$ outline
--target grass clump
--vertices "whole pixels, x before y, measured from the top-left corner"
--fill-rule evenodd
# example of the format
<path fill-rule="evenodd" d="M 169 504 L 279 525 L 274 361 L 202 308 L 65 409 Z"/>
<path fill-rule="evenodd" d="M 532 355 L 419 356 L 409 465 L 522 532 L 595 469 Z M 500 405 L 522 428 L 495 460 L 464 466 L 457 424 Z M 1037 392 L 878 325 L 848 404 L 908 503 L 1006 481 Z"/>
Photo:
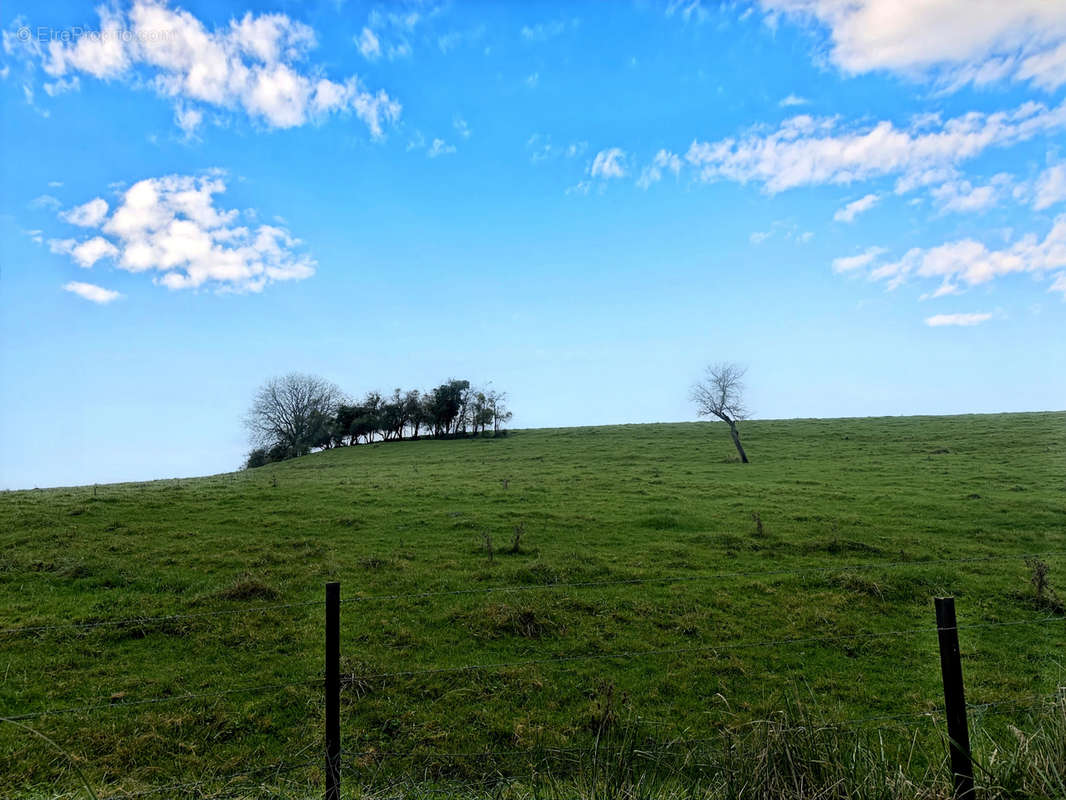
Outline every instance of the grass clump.
<path fill-rule="evenodd" d="M 261 579 L 251 575 L 241 575 L 228 586 L 217 593 L 218 597 L 225 600 L 244 601 L 252 600 L 261 601 L 271 601 L 276 600 L 281 596 L 279 591 Z"/>

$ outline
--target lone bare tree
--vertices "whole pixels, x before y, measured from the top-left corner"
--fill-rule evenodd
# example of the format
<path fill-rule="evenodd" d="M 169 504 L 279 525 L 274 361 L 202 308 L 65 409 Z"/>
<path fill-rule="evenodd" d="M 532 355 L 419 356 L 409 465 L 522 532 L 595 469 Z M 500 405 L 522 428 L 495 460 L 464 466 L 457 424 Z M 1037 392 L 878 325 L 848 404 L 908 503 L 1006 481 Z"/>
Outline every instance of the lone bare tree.
<path fill-rule="evenodd" d="M 317 376 L 295 373 L 270 379 L 257 391 L 245 421 L 253 442 L 267 448 L 277 448 L 288 457 L 305 454 L 318 444 L 344 398 L 343 394 L 334 384 Z"/>
<path fill-rule="evenodd" d="M 747 369 L 734 363 L 720 362 L 707 367 L 704 379 L 694 385 L 692 391 L 692 399 L 697 404 L 699 416 L 715 417 L 729 424 L 731 437 L 743 463 L 750 463 L 741 443 L 736 423 L 749 417 L 743 401 L 744 388 L 743 379 Z"/>

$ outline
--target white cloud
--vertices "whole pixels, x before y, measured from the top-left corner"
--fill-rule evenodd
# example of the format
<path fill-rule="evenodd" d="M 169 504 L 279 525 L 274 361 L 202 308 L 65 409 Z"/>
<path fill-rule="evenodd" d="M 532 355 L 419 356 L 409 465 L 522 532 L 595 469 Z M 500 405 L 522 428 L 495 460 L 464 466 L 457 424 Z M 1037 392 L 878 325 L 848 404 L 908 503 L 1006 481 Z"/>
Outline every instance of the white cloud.
<path fill-rule="evenodd" d="M 439 138 L 435 138 L 427 151 L 427 155 L 430 159 L 456 152 L 455 146 L 447 144 L 445 141 Z"/>
<path fill-rule="evenodd" d="M 663 169 L 671 171 L 675 177 L 679 175 L 682 165 L 680 156 L 661 148 L 656 155 L 651 163 L 643 168 L 637 183 L 638 187 L 644 189 L 661 180 Z"/>
<path fill-rule="evenodd" d="M 419 150 L 425 147 L 425 138 L 421 131 L 415 130 L 406 147 L 406 151 L 409 152 L 413 150 Z"/>
<path fill-rule="evenodd" d="M 933 296 L 956 293 L 961 283 L 971 287 L 988 283 L 998 278 L 1013 274 L 1032 274 L 1039 277 L 1048 272 L 1066 268 L 1066 215 L 1060 215 L 1042 241 L 1034 234 L 1026 235 L 1003 249 L 991 250 L 983 243 L 970 239 L 964 239 L 929 248 L 912 248 L 899 260 L 882 265 L 870 273 L 871 279 L 885 281 L 890 288 L 895 288 L 913 277 L 920 280 L 938 279 L 942 283 Z M 1050 290 L 1060 291 L 1057 279 Z"/>
<path fill-rule="evenodd" d="M 226 190 L 222 175 L 214 173 L 200 177 L 175 175 L 141 180 L 125 191 L 115 211 L 97 222 L 101 234 L 80 243 L 72 239 L 49 241 L 52 252 L 69 254 L 79 266 L 90 267 L 102 258 L 113 258 L 117 267 L 135 273 L 158 271 L 158 282 L 172 289 L 189 288 L 212 285 L 221 290 L 258 292 L 270 282 L 305 279 L 314 273 L 314 260 L 295 251 L 300 243 L 285 228 L 263 224 L 253 227 L 242 223 L 239 211 L 218 209 L 214 196 Z M 245 220 L 252 221 L 255 215 L 245 212 Z"/>
<path fill-rule="evenodd" d="M 988 313 L 956 313 L 952 314 L 941 314 L 931 316 L 925 319 L 925 324 L 931 327 L 954 326 L 974 326 L 982 323 L 992 318 L 994 314 Z"/>
<path fill-rule="evenodd" d="M 1005 79 L 1026 80 L 1049 91 L 1066 83 L 1066 4 L 1055 0 L 776 0 L 760 0 L 775 21 L 778 13 L 802 20 L 814 21 L 830 30 L 829 59 L 846 73 L 856 74 L 877 70 L 892 70 L 913 77 L 932 77 L 950 89 L 970 83 L 978 86 Z"/>
<path fill-rule="evenodd" d="M 868 248 L 863 252 L 857 255 L 837 258 L 832 261 L 832 268 L 835 273 L 843 273 L 863 268 L 868 266 L 874 262 L 879 256 L 887 252 L 887 248 L 873 246 Z"/>
<path fill-rule="evenodd" d="M 43 194 L 34 198 L 30 203 L 30 207 L 36 209 L 57 209 L 62 206 L 62 202 L 57 198 L 48 194 Z"/>
<path fill-rule="evenodd" d="M 773 237 L 779 236 L 786 241 L 801 244 L 807 244 L 815 237 L 812 231 L 801 232 L 798 225 L 793 221 L 787 218 L 773 221 L 767 231 L 756 231 L 749 235 L 749 242 L 755 245 L 759 245 Z"/>
<path fill-rule="evenodd" d="M 1057 164 L 1045 170 L 1036 180 L 1034 201 L 1032 206 L 1037 210 L 1042 210 L 1062 201 L 1066 200 L 1066 164 Z"/>
<path fill-rule="evenodd" d="M 868 194 L 863 197 L 849 203 L 835 212 L 833 220 L 850 223 L 860 214 L 870 209 L 878 202 L 879 198 L 876 194 Z"/>
<path fill-rule="evenodd" d="M 360 53 L 368 60 L 375 60 L 379 58 L 381 54 L 381 50 L 380 41 L 374 32 L 368 27 L 364 27 L 361 33 L 355 40 Z"/>
<path fill-rule="evenodd" d="M 383 126 L 398 119 L 401 105 L 382 91 L 366 90 L 355 75 L 338 82 L 324 76 L 321 67 L 307 64 L 307 55 L 316 45 L 313 29 L 281 13 L 246 14 L 212 30 L 186 10 L 170 8 L 159 0 L 135 0 L 126 13 L 100 6 L 99 36 L 79 36 L 73 41 L 52 40 L 45 49 L 32 42 L 25 45 L 50 77 L 59 81 L 76 79 L 80 73 L 104 80 L 122 79 L 132 86 L 149 86 L 176 105 L 176 121 L 188 136 L 201 123 L 205 106 L 224 112 L 242 111 L 252 119 L 274 128 L 287 128 L 321 120 L 330 114 L 352 113 L 362 120 L 375 138 L 383 135 Z"/>
<path fill-rule="evenodd" d="M 462 138 L 466 139 L 470 138 L 472 132 L 469 125 L 465 119 L 458 115 L 453 118 L 453 126 L 456 131 Z"/>
<path fill-rule="evenodd" d="M 525 79 L 526 85 L 530 88 L 535 88 L 539 83 L 539 72 L 535 72 L 528 75 Z"/>
<path fill-rule="evenodd" d="M 441 53 L 445 54 L 462 45 L 475 43 L 485 35 L 487 28 L 484 24 L 478 24 L 472 28 L 464 30 L 454 30 L 437 36 L 437 44 Z M 491 48 L 487 46 L 484 51 L 487 56 Z"/>
<path fill-rule="evenodd" d="M 49 248 L 52 253 L 69 255 L 81 268 L 92 268 L 96 262 L 104 258 L 115 258 L 119 253 L 118 249 L 109 241 L 99 236 L 95 236 L 87 240 L 80 242 L 73 239 L 49 239 Z"/>
<path fill-rule="evenodd" d="M 666 15 L 670 17 L 677 13 L 686 23 L 693 21 L 700 23 L 704 22 L 708 19 L 710 15 L 706 8 L 703 7 L 702 0 L 669 0 L 666 7 Z"/>
<path fill-rule="evenodd" d="M 45 82 L 43 86 L 45 93 L 52 97 L 56 97 L 66 92 L 72 91 L 76 91 L 80 89 L 80 80 L 77 76 L 67 79 L 60 79 L 55 81 Z"/>
<path fill-rule="evenodd" d="M 795 94 L 790 94 L 778 102 L 780 107 L 792 107 L 805 105 L 809 103 L 808 100 Z"/>
<path fill-rule="evenodd" d="M 580 181 L 573 186 L 569 187 L 565 190 L 565 195 L 577 194 L 584 195 L 588 195 L 591 188 L 591 182 L 587 181 Z"/>
<path fill-rule="evenodd" d="M 953 177 L 956 164 L 976 156 L 991 147 L 1009 145 L 1066 128 L 1066 101 L 1050 109 L 1040 103 L 1028 102 L 1013 110 L 992 113 L 972 112 L 939 123 L 925 118 L 917 119 L 903 129 L 886 120 L 862 129 L 843 129 L 836 119 L 818 119 L 805 115 L 792 117 L 768 135 L 757 129 L 743 137 L 709 142 L 693 141 L 685 157 L 702 181 L 726 180 L 761 183 L 770 194 L 804 185 L 845 184 L 882 176 L 898 175 L 897 192 Z"/>
<path fill-rule="evenodd" d="M 548 23 L 539 23 L 532 26 L 522 26 L 520 33 L 522 38 L 528 42 L 542 42 L 563 34 L 568 30 L 576 30 L 580 24 L 580 19 L 574 18 L 570 20 L 559 20 Z"/>
<path fill-rule="evenodd" d="M 1010 176 L 1002 172 L 993 178 L 989 184 L 975 186 L 968 180 L 950 181 L 930 190 L 930 193 L 943 211 L 972 212 L 985 210 L 996 205 L 1001 189 L 1010 183 Z"/>
<path fill-rule="evenodd" d="M 178 126 L 184 133 L 186 138 L 192 138 L 199 127 L 203 120 L 203 114 L 201 110 L 194 108 L 190 108 L 179 105 L 175 109 L 175 121 Z"/>
<path fill-rule="evenodd" d="M 597 153 L 589 170 L 590 176 L 594 178 L 598 177 L 607 180 L 614 178 L 623 178 L 626 174 L 626 154 L 622 149 L 615 147 L 603 150 Z"/>
<path fill-rule="evenodd" d="M 530 159 L 534 164 L 556 158 L 574 158 L 582 154 L 587 150 L 588 142 L 584 141 L 572 142 L 564 147 L 553 144 L 549 134 L 533 133 L 526 142 L 527 149 L 531 150 Z"/>
<path fill-rule="evenodd" d="M 98 227 L 109 210 L 108 202 L 101 198 L 96 198 L 88 202 L 60 214 L 61 218 L 72 224 L 83 227 Z"/>
<path fill-rule="evenodd" d="M 99 304 L 107 304 L 122 296 L 119 292 L 111 290 L 92 284 L 81 282 L 67 282 L 62 288 L 92 302 Z"/>

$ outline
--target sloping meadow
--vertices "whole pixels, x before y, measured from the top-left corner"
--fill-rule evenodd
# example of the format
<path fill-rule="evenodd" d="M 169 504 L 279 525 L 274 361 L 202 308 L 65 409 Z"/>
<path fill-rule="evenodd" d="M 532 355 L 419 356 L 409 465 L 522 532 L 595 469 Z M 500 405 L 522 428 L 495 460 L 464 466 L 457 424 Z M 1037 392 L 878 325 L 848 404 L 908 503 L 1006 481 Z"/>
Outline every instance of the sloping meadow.
<path fill-rule="evenodd" d="M 156 796 L 303 797 L 321 793 L 323 771 L 323 586 L 341 582 L 342 730 L 345 786 L 375 797 L 436 790 L 509 796 L 903 797 L 944 792 L 944 727 L 933 597 L 955 596 L 980 780 L 1049 798 L 1066 758 L 1047 731 L 1061 730 L 1066 587 L 1066 413 L 974 416 L 747 422 L 741 432 L 752 464 L 740 465 L 724 424 L 700 423 L 520 431 L 469 440 L 392 442 L 333 450 L 257 469 L 199 479 L 0 493 L 0 716 L 14 721 L 0 724 L 0 796 L 116 796 L 180 785 Z"/>

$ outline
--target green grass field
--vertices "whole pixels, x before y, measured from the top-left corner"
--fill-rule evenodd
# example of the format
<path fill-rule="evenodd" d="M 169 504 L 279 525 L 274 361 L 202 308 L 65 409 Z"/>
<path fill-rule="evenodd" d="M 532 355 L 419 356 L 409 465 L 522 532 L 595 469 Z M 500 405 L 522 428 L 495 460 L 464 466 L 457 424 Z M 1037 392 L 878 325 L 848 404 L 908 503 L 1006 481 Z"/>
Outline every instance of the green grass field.
<path fill-rule="evenodd" d="M 748 422 L 741 429 L 752 464 L 738 465 L 723 425 L 702 423 L 517 431 L 501 438 L 387 443 L 334 450 L 255 470 L 202 478 L 0 493 L 0 717 L 99 706 L 28 718 L 0 725 L 0 797 L 88 796 L 78 770 L 100 798 L 191 781 L 201 786 L 146 796 L 224 796 L 303 797 L 321 791 L 323 584 L 342 583 L 342 669 L 356 676 L 342 694 L 342 728 L 350 787 L 402 776 L 419 783 L 523 774 L 535 749 L 589 749 L 609 728 L 648 748 L 711 738 L 789 709 L 832 721 L 930 711 L 942 705 L 932 598 L 952 594 L 958 604 L 968 701 L 1025 705 L 1065 683 L 1066 622 L 1050 593 L 1037 598 L 1023 553 L 1066 553 L 1066 413 Z M 914 769 L 943 756 L 935 715 L 872 725 L 922 742 Z M 216 611 L 249 612 L 95 627 L 25 628 Z M 1050 585 L 1066 601 L 1066 556 L 1046 555 Z M 417 671 L 522 661 L 539 662 L 469 671 Z M 291 770 L 226 777 L 280 763 Z M 467 591 L 497 586 L 523 586 L 517 591 Z M 510 552 L 515 528 L 523 530 L 518 552 Z M 564 780 L 569 767 L 563 759 L 552 770 Z"/>

